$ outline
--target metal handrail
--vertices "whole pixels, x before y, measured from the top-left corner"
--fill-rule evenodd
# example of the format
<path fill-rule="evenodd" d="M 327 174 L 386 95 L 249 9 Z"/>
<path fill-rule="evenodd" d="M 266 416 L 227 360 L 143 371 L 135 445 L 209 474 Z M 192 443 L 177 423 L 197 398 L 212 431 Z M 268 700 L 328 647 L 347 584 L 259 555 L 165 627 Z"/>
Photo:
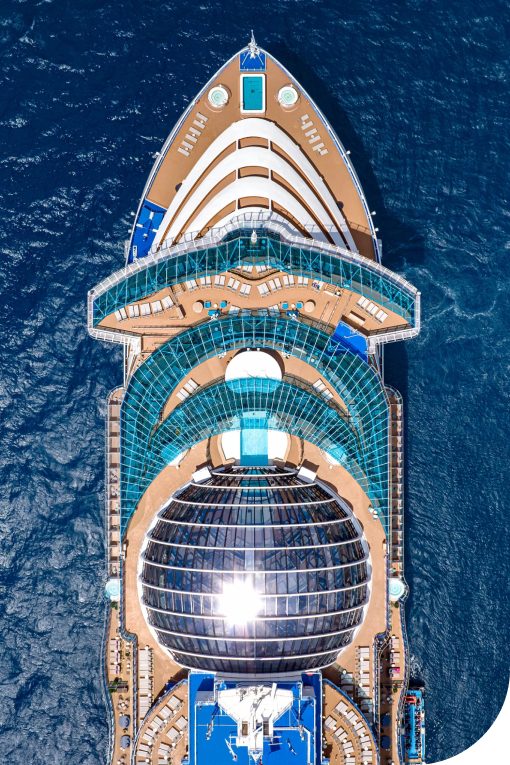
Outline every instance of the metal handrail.
<path fill-rule="evenodd" d="M 106 746 L 106 762 L 111 764 L 113 757 L 115 742 L 115 717 L 113 705 L 106 678 L 107 654 L 109 620 L 110 616 L 111 604 L 107 602 L 105 609 L 103 634 L 101 650 L 101 660 L 102 664 L 100 673 L 101 677 L 100 687 L 103 700 L 108 716 L 108 740 Z"/>
<path fill-rule="evenodd" d="M 398 728 L 401 723 L 406 692 L 409 685 L 410 670 L 409 659 L 410 654 L 405 615 L 405 604 L 409 595 L 409 588 L 405 578 L 404 569 L 404 523 L 402 523 L 402 542 L 401 546 L 402 550 L 401 571 L 400 577 L 405 585 L 406 589 L 404 594 L 400 601 L 399 608 L 401 625 L 403 640 L 403 647 L 405 655 L 404 668 L 405 668 L 401 695 L 396 717 L 396 724 L 397 728 L 395 731 L 396 739 L 398 743 L 398 755 L 400 760 L 403 761 L 404 754 Z M 396 400 L 396 404 L 400 411 L 400 421 L 403 427 L 404 420 L 403 407 L 403 398 L 399 391 L 391 386 L 386 386 Z M 403 448 L 402 445 L 396 448 L 400 453 L 400 463 L 402 469 L 403 463 Z M 402 519 L 404 514 L 402 509 L 401 513 Z M 402 486 L 403 479 L 399 481 Z"/>
<path fill-rule="evenodd" d="M 269 211 L 263 211 L 255 213 L 243 213 L 219 228 L 213 228 L 203 237 L 196 239 L 199 232 L 189 233 L 183 241 L 175 245 L 163 244 L 145 258 L 136 261 L 113 273 L 97 284 L 89 293 L 89 297 L 94 298 L 132 274 L 180 253 L 196 251 L 219 244 L 228 234 L 243 228 L 267 228 L 280 236 L 286 242 L 305 249 L 315 249 L 369 269 L 393 282 L 416 297 L 417 289 L 398 274 L 388 269 L 377 261 L 371 261 L 358 253 L 333 245 L 292 235 L 283 224 L 283 219 L 276 213 Z"/>

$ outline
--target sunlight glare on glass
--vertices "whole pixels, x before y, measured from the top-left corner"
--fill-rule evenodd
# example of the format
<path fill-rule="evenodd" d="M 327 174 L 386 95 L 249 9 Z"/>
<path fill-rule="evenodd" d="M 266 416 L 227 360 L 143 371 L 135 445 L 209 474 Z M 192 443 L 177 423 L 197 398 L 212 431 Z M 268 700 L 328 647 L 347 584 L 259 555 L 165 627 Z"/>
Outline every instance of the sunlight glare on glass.
<path fill-rule="evenodd" d="M 244 580 L 240 580 L 224 585 L 223 594 L 219 596 L 219 609 L 221 614 L 226 620 L 232 624 L 242 625 L 255 620 L 261 609 L 261 598 L 254 588 L 251 582 Z"/>

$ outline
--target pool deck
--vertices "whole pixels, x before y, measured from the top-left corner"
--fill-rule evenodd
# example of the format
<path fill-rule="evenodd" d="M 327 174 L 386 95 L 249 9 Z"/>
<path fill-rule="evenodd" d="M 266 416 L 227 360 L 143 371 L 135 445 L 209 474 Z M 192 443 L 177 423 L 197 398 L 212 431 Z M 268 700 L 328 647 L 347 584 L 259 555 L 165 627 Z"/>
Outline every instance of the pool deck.
<path fill-rule="evenodd" d="M 195 304 L 209 301 L 212 307 L 216 305 L 221 315 L 227 315 L 232 307 L 253 310 L 268 309 L 274 306 L 277 314 L 285 314 L 299 303 L 304 304 L 301 309 L 294 308 L 298 316 L 315 322 L 333 331 L 341 320 L 365 337 L 383 332 L 408 329 L 410 325 L 401 316 L 373 300 L 374 304 L 385 311 L 387 318 L 381 323 L 358 305 L 359 295 L 347 289 L 337 289 L 332 284 L 321 283 L 319 288 L 312 287 L 312 281 L 305 287 L 283 287 L 262 297 L 257 287 L 277 277 L 283 285 L 283 273 L 276 271 L 267 272 L 256 279 L 241 276 L 238 271 L 224 273 L 226 284 L 232 276 L 242 285 L 252 286 L 249 295 L 244 296 L 239 293 L 240 287 L 235 291 L 226 287 L 198 286 L 190 290 L 183 283 L 171 290 L 167 288 L 153 293 L 142 301 L 130 303 L 139 307 L 144 302 L 155 303 L 170 295 L 175 305 L 169 309 L 136 318 L 117 319 L 114 313 L 109 314 L 99 324 L 97 328 L 142 337 L 142 358 L 146 357 L 169 337 L 199 322 L 212 320 L 204 306 L 199 314 L 194 311 Z M 314 305 L 305 310 L 306 301 L 312 301 Z M 223 300 L 228 304 L 224 309 L 218 308 Z M 288 309 L 283 308 L 282 303 L 287 303 Z"/>

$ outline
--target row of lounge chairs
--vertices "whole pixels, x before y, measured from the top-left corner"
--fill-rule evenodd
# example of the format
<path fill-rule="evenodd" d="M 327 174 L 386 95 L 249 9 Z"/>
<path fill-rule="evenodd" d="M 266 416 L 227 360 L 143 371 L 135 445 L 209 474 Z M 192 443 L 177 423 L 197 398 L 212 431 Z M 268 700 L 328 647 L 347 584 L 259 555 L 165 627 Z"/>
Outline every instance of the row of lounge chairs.
<path fill-rule="evenodd" d="M 138 656 L 138 688 L 139 710 L 139 719 L 142 720 L 152 706 L 153 698 L 153 650 L 146 645 L 143 649 L 139 649 Z"/>
<path fill-rule="evenodd" d="M 184 385 L 181 389 L 177 391 L 176 395 L 178 399 L 182 402 L 198 389 L 199 385 L 191 377 Z"/>
<path fill-rule="evenodd" d="M 171 752 L 175 747 L 184 734 L 188 726 L 188 719 L 180 713 L 184 702 L 176 696 L 170 696 L 164 706 L 160 709 L 143 734 L 137 748 L 137 763 L 151 763 L 153 751 L 158 736 L 163 730 L 163 734 L 158 745 L 158 765 L 169 762 L 171 758 Z"/>
<path fill-rule="evenodd" d="M 121 646 L 120 639 L 111 637 L 109 643 L 109 673 L 111 677 L 119 675 L 121 670 Z"/>
<path fill-rule="evenodd" d="M 251 273 L 255 270 L 257 274 L 263 273 L 269 270 L 271 270 L 271 266 L 264 264 L 257 264 L 254 266 L 250 264 L 245 264 L 239 269 L 247 273 Z"/>
<path fill-rule="evenodd" d="M 358 301 L 357 300 L 357 305 L 364 310 L 382 324 L 388 317 L 388 314 L 372 302 L 366 297 L 360 297 Z"/>
<path fill-rule="evenodd" d="M 148 316 L 152 314 L 157 314 L 169 309 L 175 305 L 171 297 L 167 295 L 160 300 L 138 304 L 132 304 L 121 308 L 115 311 L 115 316 L 118 322 L 131 318 L 135 318 Z"/>
<path fill-rule="evenodd" d="M 364 765 L 372 765 L 373 757 L 372 741 L 367 727 L 362 719 L 342 699 L 335 708 L 335 712 L 342 716 L 341 723 L 337 730 L 335 730 L 334 735 L 342 746 L 346 763 L 352 760 L 350 765 L 354 765 L 356 758 L 354 754 L 353 736 L 357 736 L 361 750 L 361 758 Z M 332 728 L 337 723 L 333 718 L 333 725 L 330 723 L 329 727 Z"/>
<path fill-rule="evenodd" d="M 295 286 L 300 287 L 307 287 L 309 280 L 307 277 L 299 276 L 297 278 L 291 274 L 286 274 L 282 276 L 282 279 L 275 277 L 257 286 L 261 296 L 264 297 L 272 292 L 275 292 L 281 289 Z"/>
<path fill-rule="evenodd" d="M 210 276 L 200 277 L 198 280 L 192 279 L 185 282 L 185 286 L 189 292 L 199 288 L 216 287 L 224 288 L 225 287 L 246 297 L 251 293 L 251 285 L 246 284 L 233 277 L 229 277 L 228 283 L 224 274 L 214 276 L 214 285 Z"/>
<path fill-rule="evenodd" d="M 357 664 L 358 684 L 361 689 L 365 691 L 367 695 L 370 695 L 369 691 L 370 689 L 370 651 L 369 647 L 359 647 L 357 650 Z"/>
<path fill-rule="evenodd" d="M 327 400 L 333 399 L 333 393 L 329 390 L 324 382 L 320 378 L 313 384 L 313 388 L 319 393 Z"/>
<path fill-rule="evenodd" d="M 326 155 L 328 151 L 318 132 L 308 114 L 301 115 L 301 128 L 309 144 L 313 146 L 312 150 L 318 152 L 321 156 Z"/>

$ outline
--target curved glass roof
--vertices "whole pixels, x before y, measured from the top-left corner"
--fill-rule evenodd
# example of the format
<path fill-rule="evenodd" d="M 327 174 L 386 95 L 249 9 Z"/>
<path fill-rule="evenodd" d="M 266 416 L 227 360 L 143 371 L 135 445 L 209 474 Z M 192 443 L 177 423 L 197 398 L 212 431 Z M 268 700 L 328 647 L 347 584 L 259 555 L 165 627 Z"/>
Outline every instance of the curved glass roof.
<path fill-rule="evenodd" d="M 259 674 L 302 671 L 328 665 L 353 638 L 354 630 L 361 624 L 368 597 L 369 574 L 368 551 L 361 528 L 347 504 L 319 483 L 303 483 L 295 473 L 275 468 L 262 469 L 229 467 L 215 471 L 204 483 L 192 483 L 177 492 L 157 518 L 147 536 L 142 558 L 142 599 L 146 615 L 159 640 L 179 663 L 192 668 L 246 674 Z"/>
<path fill-rule="evenodd" d="M 222 352 L 247 347 L 272 348 L 292 355 L 312 364 L 319 375 L 323 375 L 338 392 L 348 408 L 352 425 L 363 446 L 363 467 L 366 474 L 371 473 L 375 485 L 387 486 L 388 405 L 381 379 L 372 367 L 356 354 L 349 352 L 336 353 L 329 336 L 315 326 L 283 318 L 253 315 L 225 316 L 215 321 L 197 325 L 173 337 L 150 356 L 133 374 L 124 397 L 121 410 L 121 453 L 122 467 L 121 504 L 123 528 L 148 484 L 146 477 L 147 458 L 150 453 L 152 440 L 157 436 L 164 404 L 177 385 L 196 365 Z M 317 430 L 314 442 L 321 445 L 322 432 Z M 182 434 L 181 430 L 171 434 L 176 444 Z M 383 516 L 387 510 L 383 504 L 381 508 Z"/>
<path fill-rule="evenodd" d="M 164 467 L 186 448 L 208 437 L 240 428 L 242 419 L 244 429 L 249 429 L 250 419 L 243 419 L 243 412 L 264 411 L 269 429 L 282 430 L 316 444 L 329 453 L 357 479 L 381 514 L 382 521 L 386 520 L 385 515 L 387 450 L 383 439 L 375 455 L 366 450 L 358 432 L 339 409 L 324 400 L 311 387 L 284 381 L 275 387 L 274 381 L 261 379 L 238 380 L 235 389 L 221 381 L 196 393 L 175 409 L 155 432 L 145 454 L 146 466 L 141 484 L 148 486 Z"/>

